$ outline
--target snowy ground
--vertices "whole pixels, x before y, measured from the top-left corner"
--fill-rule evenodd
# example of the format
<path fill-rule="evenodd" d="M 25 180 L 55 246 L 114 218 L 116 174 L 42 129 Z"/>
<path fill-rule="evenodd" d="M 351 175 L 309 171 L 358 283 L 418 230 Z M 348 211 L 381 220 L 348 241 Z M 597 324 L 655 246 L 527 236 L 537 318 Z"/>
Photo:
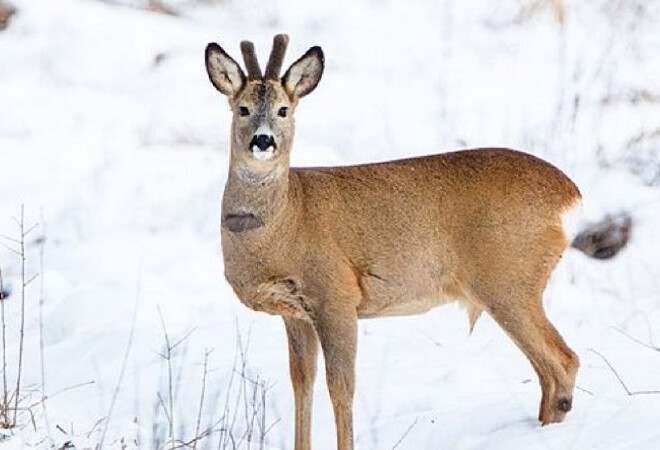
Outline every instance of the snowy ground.
<path fill-rule="evenodd" d="M 605 363 L 591 348 L 606 356 L 631 391 L 660 390 L 660 354 L 628 338 L 660 346 L 660 239 L 660 186 L 655 185 L 660 165 L 659 1 L 566 1 L 566 26 L 559 27 L 548 9 L 518 21 L 520 2 L 455 1 L 313 2 L 254 2 L 178 3 L 183 15 L 172 17 L 92 0 L 14 1 L 20 12 L 0 40 L 0 235 L 16 236 L 15 216 L 24 202 L 28 223 L 46 221 L 44 303 L 46 394 L 91 381 L 47 400 L 48 428 L 42 407 L 35 407 L 37 431 L 23 412 L 23 425 L 0 444 L 3 448 L 46 447 L 71 441 L 80 449 L 98 443 L 122 366 L 134 305 L 138 308 L 135 336 L 104 446 L 118 449 L 122 437 L 130 447 L 153 448 L 153 423 L 166 424 L 156 396 L 167 392 L 159 307 L 173 341 L 192 333 L 175 352 L 177 438 L 190 439 L 197 416 L 204 349 L 212 349 L 203 424 L 219 419 L 234 358 L 237 329 L 250 338 L 249 367 L 272 384 L 268 399 L 269 449 L 291 449 L 293 423 L 285 337 L 281 320 L 243 309 L 224 280 L 219 245 L 219 205 L 228 163 L 229 112 L 224 99 L 210 86 L 202 63 L 205 43 L 216 40 L 238 59 L 240 39 L 252 38 L 264 60 L 273 33 L 290 33 L 289 63 L 311 45 L 323 45 L 327 63 L 323 81 L 298 109 L 294 162 L 299 165 L 347 164 L 431 153 L 462 147 L 512 146 L 548 159 L 566 171 L 584 192 L 584 221 L 627 208 L 634 216 L 633 242 L 614 260 L 601 263 L 569 250 L 545 294 L 549 316 L 582 360 L 573 410 L 564 424 L 541 428 L 535 420 L 541 392 L 529 363 L 489 318 L 483 318 L 469 337 L 465 313 L 452 305 L 421 316 L 360 322 L 355 434 L 359 450 L 393 449 L 418 449 L 660 449 L 660 395 L 628 395 Z M 24 385 L 33 390 L 29 404 L 39 400 L 39 278 L 28 288 Z M 9 377 L 13 381 L 18 340 L 19 262 L 11 252 L 0 247 L 0 265 L 15 294 L 6 301 Z M 334 449 L 334 424 L 321 370 L 316 388 L 314 448 Z M 28 272 L 39 273 L 39 227 L 29 237 Z M 217 448 L 215 434 L 197 445 Z"/>

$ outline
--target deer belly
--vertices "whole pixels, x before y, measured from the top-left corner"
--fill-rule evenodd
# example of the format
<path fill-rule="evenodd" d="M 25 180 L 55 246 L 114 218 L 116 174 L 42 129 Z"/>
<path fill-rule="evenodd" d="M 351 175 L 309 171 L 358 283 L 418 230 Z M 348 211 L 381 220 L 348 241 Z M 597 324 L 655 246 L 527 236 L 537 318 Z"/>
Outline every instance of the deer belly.
<path fill-rule="evenodd" d="M 456 282 L 449 280 L 418 280 L 411 282 L 399 281 L 389 282 L 381 278 L 363 277 L 361 282 L 363 298 L 358 308 L 358 316 L 362 318 L 412 315 L 424 313 L 435 307 L 458 300 L 464 297 Z"/>

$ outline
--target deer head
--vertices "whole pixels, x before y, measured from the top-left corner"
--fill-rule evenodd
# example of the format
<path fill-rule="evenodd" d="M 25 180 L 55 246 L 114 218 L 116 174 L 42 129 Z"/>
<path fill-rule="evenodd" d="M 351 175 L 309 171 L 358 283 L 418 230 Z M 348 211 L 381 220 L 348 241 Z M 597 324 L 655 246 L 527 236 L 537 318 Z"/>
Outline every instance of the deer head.
<path fill-rule="evenodd" d="M 321 79 L 324 66 L 323 50 L 317 46 L 311 48 L 287 70 L 280 79 L 280 73 L 289 37 L 283 33 L 274 37 L 273 47 L 263 76 L 252 43 L 247 41 L 241 42 L 241 50 L 247 71 L 247 77 L 236 61 L 232 58 L 217 43 L 209 43 L 206 49 L 206 66 L 209 79 L 215 88 L 228 97 L 230 107 L 233 113 L 231 146 L 232 164 L 239 166 L 242 170 L 255 175 L 272 173 L 274 169 L 288 167 L 290 151 L 294 134 L 294 113 L 299 99 L 313 91 Z"/>

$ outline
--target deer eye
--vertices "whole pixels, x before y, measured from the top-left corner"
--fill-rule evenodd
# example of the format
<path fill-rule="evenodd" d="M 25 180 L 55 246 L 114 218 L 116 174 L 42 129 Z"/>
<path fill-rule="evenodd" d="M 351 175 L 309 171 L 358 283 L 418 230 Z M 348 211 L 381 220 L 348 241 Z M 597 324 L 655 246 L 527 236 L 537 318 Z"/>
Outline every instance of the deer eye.
<path fill-rule="evenodd" d="M 250 113 L 248 108 L 243 106 L 242 105 L 239 109 L 240 116 L 248 116 Z"/>
<path fill-rule="evenodd" d="M 288 112 L 288 107 L 280 107 L 278 111 L 278 116 L 282 117 L 286 117 Z"/>

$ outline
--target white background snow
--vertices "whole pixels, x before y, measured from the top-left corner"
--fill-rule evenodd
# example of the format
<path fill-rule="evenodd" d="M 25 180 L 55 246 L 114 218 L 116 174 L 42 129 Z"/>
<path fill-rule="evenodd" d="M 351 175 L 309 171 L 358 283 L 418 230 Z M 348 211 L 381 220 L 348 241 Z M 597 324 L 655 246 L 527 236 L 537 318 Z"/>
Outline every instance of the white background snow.
<path fill-rule="evenodd" d="M 355 409 L 356 448 L 372 450 L 397 449 L 660 449 L 660 395 L 627 395 L 605 362 L 589 349 L 605 355 L 631 390 L 660 390 L 660 354 L 632 340 L 618 330 L 650 345 L 660 345 L 660 186 L 655 178 L 660 168 L 660 2 L 635 0 L 566 1 L 566 22 L 560 27 L 548 7 L 521 19 L 519 1 L 272 1 L 176 2 L 178 18 L 94 0 L 12 0 L 20 11 L 6 31 L 0 33 L 0 235 L 17 236 L 15 218 L 24 202 L 28 223 L 46 221 L 44 288 L 46 394 L 91 381 L 47 400 L 50 429 L 46 428 L 42 408 L 36 408 L 36 432 L 27 419 L 0 446 L 42 448 L 71 441 L 79 448 L 93 447 L 100 437 L 97 422 L 107 415 L 122 363 L 139 285 L 137 325 L 124 380 L 108 429 L 105 448 L 119 448 L 122 437 L 131 448 L 139 435 L 142 448 L 153 448 L 152 424 L 166 420 L 153 412 L 158 392 L 164 393 L 163 337 L 156 307 L 160 307 L 170 335 L 177 340 L 193 330 L 173 359 L 180 378 L 175 410 L 182 439 L 189 439 L 196 419 L 204 349 L 212 349 L 204 423 L 212 423 L 222 412 L 220 403 L 234 360 L 237 327 L 249 342 L 250 371 L 269 380 L 269 448 L 292 449 L 293 411 L 285 336 L 281 319 L 245 310 L 224 280 L 219 239 L 219 206 L 227 170 L 230 115 L 226 100 L 209 85 L 202 58 L 206 42 L 216 41 L 238 60 L 240 39 L 253 39 L 264 62 L 274 33 L 285 31 L 291 36 L 287 65 L 313 44 L 324 47 L 327 68 L 318 89 L 299 105 L 293 159 L 298 166 L 347 164 L 434 153 L 463 147 L 506 146 L 522 149 L 553 162 L 573 178 L 584 195 L 583 223 L 625 209 L 633 213 L 634 227 L 631 244 L 616 258 L 603 263 L 569 250 L 546 290 L 547 313 L 582 361 L 573 409 L 563 424 L 541 428 L 536 420 L 541 391 L 529 363 L 490 318 L 483 317 L 469 337 L 465 311 L 451 305 L 420 316 L 360 322 Z M 35 402 L 40 397 L 38 279 L 28 289 L 24 382 Z M 18 339 L 19 263 L 12 252 L 0 247 L 0 264 L 14 294 L 7 300 L 8 372 L 13 380 Z M 315 391 L 313 440 L 316 449 L 334 449 L 334 422 L 321 368 Z M 28 273 L 38 272 L 40 227 L 30 235 Z M 215 435 L 197 445 L 215 449 Z"/>

